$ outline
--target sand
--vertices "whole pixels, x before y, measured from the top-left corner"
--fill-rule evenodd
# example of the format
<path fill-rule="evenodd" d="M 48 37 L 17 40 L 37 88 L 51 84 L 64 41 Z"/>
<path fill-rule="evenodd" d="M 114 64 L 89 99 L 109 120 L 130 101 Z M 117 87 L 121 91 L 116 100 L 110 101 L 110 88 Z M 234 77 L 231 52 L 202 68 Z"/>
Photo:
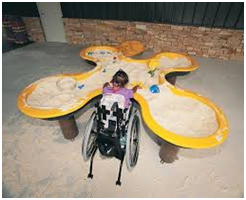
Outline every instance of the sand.
<path fill-rule="evenodd" d="M 117 57 L 118 57 L 118 53 L 113 52 L 109 50 L 97 49 L 99 50 L 95 50 L 88 52 L 87 53 L 88 56 L 102 60 L 112 60 Z"/>
<path fill-rule="evenodd" d="M 215 112 L 208 106 L 194 99 L 185 97 L 181 97 L 173 94 L 169 88 L 164 86 L 160 86 L 160 93 L 154 94 L 146 94 L 146 90 L 140 90 L 139 93 L 144 96 L 149 103 L 151 113 L 154 119 L 164 128 L 172 132 L 182 136 L 189 137 L 205 137 L 212 134 L 217 130 L 218 126 Z"/>
<path fill-rule="evenodd" d="M 162 69 L 175 68 L 173 67 L 185 68 L 190 66 L 191 65 L 191 61 L 184 57 L 172 58 L 172 59 L 166 56 L 162 56 L 160 59 L 160 68 Z"/>
<path fill-rule="evenodd" d="M 96 89 L 101 88 L 104 83 L 110 81 L 112 77 L 118 69 L 123 69 L 129 76 L 130 83 L 127 85 L 130 89 L 135 82 L 140 82 L 146 87 L 138 91 L 147 101 L 153 118 L 160 126 L 173 133 L 187 137 L 205 137 L 216 132 L 218 126 L 215 113 L 210 107 L 194 99 L 177 96 L 165 85 L 159 85 L 160 89 L 160 93 L 154 94 L 150 92 L 149 87 L 154 84 L 157 84 L 158 77 L 158 73 L 151 77 L 148 73 L 149 70 L 147 64 L 141 64 L 137 62 L 128 62 L 115 59 L 116 54 L 107 50 L 96 50 L 96 51 L 87 53 L 87 54 L 99 59 L 103 58 L 101 71 L 96 72 L 90 77 L 84 80 L 80 81 L 67 77 L 52 77 L 42 80 L 32 94 L 27 97 L 27 105 L 32 107 L 45 109 L 54 108 L 65 110 L 70 108 L 82 101 L 88 94 Z M 167 57 L 162 57 L 160 62 L 161 62 L 163 66 L 180 67 L 187 67 L 191 65 L 190 61 L 185 58 L 171 59 Z"/>

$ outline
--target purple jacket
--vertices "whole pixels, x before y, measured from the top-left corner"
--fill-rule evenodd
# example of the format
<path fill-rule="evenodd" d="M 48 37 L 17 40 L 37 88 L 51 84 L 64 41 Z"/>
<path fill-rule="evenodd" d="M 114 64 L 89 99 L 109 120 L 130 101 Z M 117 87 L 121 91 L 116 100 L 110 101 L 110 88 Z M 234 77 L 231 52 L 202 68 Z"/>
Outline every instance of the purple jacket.
<path fill-rule="evenodd" d="M 122 88 L 118 89 L 120 90 L 114 91 L 112 87 L 104 87 L 103 90 L 103 94 L 106 93 L 111 93 L 120 94 L 124 96 L 126 101 L 125 102 L 125 108 L 128 108 L 130 103 L 130 98 L 133 98 L 133 91 L 132 89 Z"/>

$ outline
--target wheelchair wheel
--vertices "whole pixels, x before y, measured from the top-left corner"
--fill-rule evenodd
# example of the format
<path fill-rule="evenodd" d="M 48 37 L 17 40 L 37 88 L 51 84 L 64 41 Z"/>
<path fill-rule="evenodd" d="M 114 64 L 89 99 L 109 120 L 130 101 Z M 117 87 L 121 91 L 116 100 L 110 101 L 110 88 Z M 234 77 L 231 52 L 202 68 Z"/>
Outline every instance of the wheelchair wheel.
<path fill-rule="evenodd" d="M 93 148 L 94 148 L 96 144 L 97 132 L 97 124 L 95 111 L 91 116 L 86 126 L 86 127 L 83 139 L 82 146 L 82 154 L 85 161 L 87 161 L 90 157 L 92 154 Z"/>
<path fill-rule="evenodd" d="M 137 109 L 133 108 L 133 111 L 129 120 L 128 128 L 127 133 L 126 153 L 126 163 L 128 170 L 132 170 L 135 166 L 137 162 L 139 153 L 139 141 L 140 125 L 140 121 Z"/>

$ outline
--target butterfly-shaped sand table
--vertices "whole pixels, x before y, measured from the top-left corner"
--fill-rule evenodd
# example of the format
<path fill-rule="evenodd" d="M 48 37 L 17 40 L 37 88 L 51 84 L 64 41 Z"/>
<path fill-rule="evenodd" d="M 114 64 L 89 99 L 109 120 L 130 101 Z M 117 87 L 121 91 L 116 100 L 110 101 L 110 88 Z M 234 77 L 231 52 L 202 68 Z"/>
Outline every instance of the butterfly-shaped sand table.
<path fill-rule="evenodd" d="M 142 88 L 137 91 L 134 95 L 134 99 L 139 103 L 143 120 L 151 131 L 163 139 L 178 146 L 190 148 L 209 148 L 221 144 L 227 137 L 229 130 L 227 119 L 222 111 L 208 99 L 196 93 L 179 88 L 169 83 L 164 77 L 171 72 L 188 72 L 198 69 L 198 63 L 192 58 L 186 55 L 174 53 L 166 52 L 159 53 L 150 58 L 138 60 L 124 56 L 118 48 L 107 46 L 95 46 L 84 49 L 80 52 L 80 56 L 86 60 L 95 63 L 96 67 L 89 72 L 76 74 L 61 74 L 44 78 L 35 82 L 24 89 L 18 96 L 18 108 L 25 114 L 34 118 L 46 119 L 60 117 L 76 111 L 81 108 L 88 102 L 102 93 L 102 86 L 105 82 L 109 81 L 115 72 L 121 69 L 127 72 L 130 80 L 129 88 L 139 84 Z M 42 102 L 37 105 L 33 106 L 29 100 L 38 93 L 42 84 L 42 91 L 47 90 L 44 94 L 49 95 L 49 86 L 45 86 L 49 81 L 54 84 L 64 79 L 67 85 L 74 83 L 68 81 L 74 81 L 75 87 L 70 90 L 68 96 L 66 87 L 66 98 L 64 98 L 62 91 L 58 91 L 61 99 L 67 99 L 60 107 L 50 107 L 46 105 L 42 106 Z M 205 127 L 212 123 L 216 123 L 216 129 L 209 133 L 204 133 L 200 136 L 189 135 L 189 130 L 196 131 L 193 126 L 199 124 Z M 207 117 L 211 118 L 198 109 L 203 108 L 214 114 L 213 122 Z M 160 93 L 152 93 L 149 88 L 153 85 L 157 85 L 159 89 Z M 174 61 L 185 61 L 190 64 L 185 66 L 175 63 Z M 189 117 L 193 112 L 196 116 L 194 121 L 189 121 Z M 184 102 L 188 105 L 193 107 L 186 110 L 185 105 L 182 107 Z M 182 134 L 177 132 L 178 128 L 186 132 Z M 176 112 L 176 117 L 171 112 Z M 173 123 L 175 125 L 169 126 Z"/>

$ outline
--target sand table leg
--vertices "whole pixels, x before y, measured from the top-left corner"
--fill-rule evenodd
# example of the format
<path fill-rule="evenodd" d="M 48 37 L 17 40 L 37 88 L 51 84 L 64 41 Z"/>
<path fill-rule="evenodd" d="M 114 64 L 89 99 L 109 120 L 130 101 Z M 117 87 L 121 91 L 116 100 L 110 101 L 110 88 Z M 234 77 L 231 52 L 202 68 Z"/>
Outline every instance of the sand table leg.
<path fill-rule="evenodd" d="M 69 118 L 65 119 L 61 119 L 59 120 L 59 124 L 63 134 L 64 138 L 72 140 L 77 136 L 79 131 L 78 130 L 78 129 L 74 116 L 70 116 Z"/>
<path fill-rule="evenodd" d="M 85 60 L 87 63 L 93 66 L 96 66 L 96 63 L 89 60 Z"/>
<path fill-rule="evenodd" d="M 170 84 L 175 85 L 177 76 L 183 76 L 188 74 L 191 72 L 173 72 L 168 74 L 167 74 L 165 78 L 166 78 L 166 79 Z"/>
<path fill-rule="evenodd" d="M 179 147 L 167 142 L 163 140 L 159 153 L 159 157 L 161 158 L 161 162 L 164 163 L 172 163 L 177 159 L 178 159 L 177 155 L 179 151 Z"/>
<path fill-rule="evenodd" d="M 167 76 L 166 79 L 170 84 L 175 85 L 177 76 L 175 75 L 169 75 L 171 76 Z"/>

